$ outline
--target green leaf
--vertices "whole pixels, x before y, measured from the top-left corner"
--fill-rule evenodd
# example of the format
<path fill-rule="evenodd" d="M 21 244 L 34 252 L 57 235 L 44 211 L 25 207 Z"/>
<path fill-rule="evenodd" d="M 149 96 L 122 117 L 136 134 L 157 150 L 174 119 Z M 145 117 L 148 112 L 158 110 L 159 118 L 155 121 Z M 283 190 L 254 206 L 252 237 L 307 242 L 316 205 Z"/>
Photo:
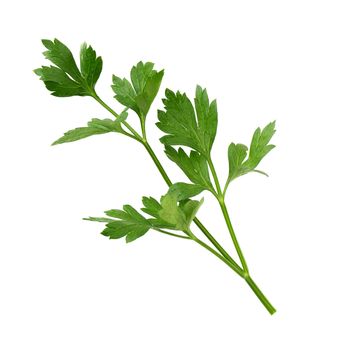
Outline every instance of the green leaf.
<path fill-rule="evenodd" d="M 186 175 L 193 183 L 202 187 L 210 191 L 213 191 L 213 186 L 211 182 L 208 167 L 207 161 L 205 157 L 197 152 L 191 151 L 189 157 L 186 153 L 182 148 L 179 148 L 177 152 L 173 147 L 169 146 L 165 146 L 165 152 L 169 159 L 176 163 Z"/>
<path fill-rule="evenodd" d="M 237 144 L 231 143 L 229 146 L 228 150 L 229 172 L 228 181 L 231 181 L 240 176 L 244 174 L 244 168 L 242 165 L 247 155 L 247 150 L 248 150 L 247 146 L 246 146 L 242 144 Z"/>
<path fill-rule="evenodd" d="M 119 118 L 118 116 L 117 120 L 120 124 L 121 123 L 127 119 L 128 115 L 127 108 L 126 108 L 119 114 Z"/>
<path fill-rule="evenodd" d="M 185 214 L 187 227 L 189 227 L 191 223 L 195 217 L 201 205 L 202 205 L 204 201 L 203 197 L 200 201 L 194 200 L 190 200 L 182 202 L 180 202 L 180 207 L 184 214 Z"/>
<path fill-rule="evenodd" d="M 153 70 L 154 64 L 150 62 L 143 63 L 141 61 L 136 64 L 138 65 L 133 66 L 130 73 L 131 81 L 137 95 L 140 95 L 144 90 L 147 80 L 156 72 Z"/>
<path fill-rule="evenodd" d="M 126 236 L 126 241 L 130 242 L 142 236 L 151 229 L 163 229 L 178 230 L 187 232 L 203 200 L 198 201 L 187 199 L 182 191 L 171 189 L 166 195 L 162 196 L 160 202 L 152 197 L 143 197 L 142 201 L 144 206 L 141 210 L 145 213 L 151 216 L 151 218 L 147 218 L 142 215 L 130 205 L 124 205 L 122 210 L 116 209 L 112 209 L 104 212 L 109 217 L 90 217 L 83 219 L 86 220 L 100 222 L 105 222 L 106 226 L 102 234 L 113 239 L 118 239 Z"/>
<path fill-rule="evenodd" d="M 236 178 L 250 172 L 256 172 L 268 176 L 265 172 L 261 171 L 256 168 L 264 157 L 276 146 L 269 144 L 270 141 L 275 132 L 275 121 L 267 125 L 261 132 L 260 128 L 256 129 L 253 135 L 249 151 L 249 155 L 247 159 L 247 155 L 248 149 L 246 145 L 230 143 L 228 150 L 229 173 L 226 185 L 226 188 L 230 182 Z"/>
<path fill-rule="evenodd" d="M 177 198 L 178 201 L 182 201 L 190 198 L 195 196 L 199 194 L 206 189 L 206 188 L 200 185 L 194 184 L 189 184 L 180 182 L 174 184 L 169 188 L 168 193 L 172 193 L 176 194 Z"/>
<path fill-rule="evenodd" d="M 141 210 L 151 216 L 153 217 L 149 219 L 148 220 L 154 228 L 160 228 L 175 229 L 174 225 L 170 223 L 165 221 L 161 218 L 159 213 L 162 208 L 161 204 L 155 199 L 152 197 L 143 197 L 142 200 L 144 206 Z"/>
<path fill-rule="evenodd" d="M 163 69 L 162 71 L 156 73 L 149 77 L 144 87 L 143 92 L 136 96 L 136 102 L 139 109 L 142 115 L 145 116 L 147 115 L 150 108 L 159 90 L 162 80 L 164 73 Z"/>
<path fill-rule="evenodd" d="M 163 100 L 165 111 L 158 111 L 158 118 L 159 122 L 157 124 L 158 128 L 167 134 L 160 139 L 162 143 L 167 146 L 174 145 L 180 145 L 189 147 L 208 158 L 215 138 L 217 126 L 217 109 L 215 101 L 209 103 L 207 92 L 198 86 L 196 90 L 196 99 L 195 97 L 196 112 L 191 102 L 186 95 L 179 92 L 175 93 L 168 89 L 165 91 L 166 98 Z"/>
<path fill-rule="evenodd" d="M 82 77 L 84 78 L 89 87 L 94 88 L 97 81 L 101 73 L 102 69 L 102 65 L 103 65 L 101 57 L 97 57 L 96 53 L 91 46 L 89 46 L 85 43 L 81 45 L 80 56 L 80 68 Z"/>
<path fill-rule="evenodd" d="M 141 210 L 146 213 L 155 218 L 159 218 L 159 212 L 162 208 L 161 204 L 155 199 L 152 197 L 143 197 L 142 200 L 142 202 L 144 206 Z"/>
<path fill-rule="evenodd" d="M 218 119 L 217 116 L 217 105 L 215 100 L 210 103 L 206 89 L 203 89 L 199 86 L 197 86 L 196 91 L 195 105 L 198 121 L 198 127 L 201 131 L 203 135 L 204 144 L 209 145 L 209 150 L 211 150 L 216 135 Z"/>
<path fill-rule="evenodd" d="M 113 74 L 113 79 L 112 77 L 113 83 L 112 88 L 116 95 L 114 96 L 117 100 L 119 102 L 123 105 L 133 110 L 138 114 L 140 113 L 137 105 L 135 100 L 136 96 L 136 94 L 130 82 L 126 79 L 122 79 L 114 75 Z"/>
<path fill-rule="evenodd" d="M 73 56 L 69 48 L 57 39 L 52 40 L 43 39 L 42 41 L 43 45 L 47 48 L 47 51 L 43 52 L 43 55 L 54 64 L 68 74 L 75 80 L 79 82 L 81 79 L 81 75 Z"/>
<path fill-rule="evenodd" d="M 103 119 L 93 118 L 88 124 L 89 127 L 96 128 L 103 130 L 107 132 L 123 132 L 123 130 L 121 127 L 121 120 L 124 120 L 124 116 L 122 119 L 120 116 L 120 119 L 115 120 L 107 119 L 109 118 Z"/>
<path fill-rule="evenodd" d="M 106 212 L 107 215 L 119 219 L 112 222 L 107 223 L 106 229 L 102 231 L 102 234 L 107 236 L 111 239 L 118 239 L 126 236 L 126 243 L 133 241 L 147 233 L 152 227 L 148 220 L 137 211 L 133 207 L 129 205 L 124 205 L 123 210 L 110 210 Z"/>
<path fill-rule="evenodd" d="M 117 120 L 103 119 L 103 120 L 95 118 L 88 122 L 88 127 L 81 127 L 71 130 L 67 131 L 62 137 L 55 141 L 52 145 L 55 145 L 79 140 L 93 135 L 104 134 L 110 132 L 118 132 L 122 133 L 124 132 L 120 124 Z"/>
<path fill-rule="evenodd" d="M 161 204 L 162 208 L 159 213 L 160 218 L 169 223 L 173 225 L 175 229 L 183 231 L 187 229 L 188 227 L 185 213 L 180 209 L 177 203 L 177 195 L 169 193 L 161 198 Z"/>
<path fill-rule="evenodd" d="M 251 169 L 255 169 L 260 162 L 275 146 L 269 143 L 272 137 L 275 133 L 275 121 L 271 123 L 269 123 L 261 132 L 261 128 L 257 128 L 253 136 L 250 147 L 248 160 L 245 162 L 245 166 Z"/>
<path fill-rule="evenodd" d="M 94 88 L 102 70 L 102 61 L 101 57 L 97 57 L 95 52 L 92 47 L 85 44 L 81 45 L 80 56 L 80 71 L 69 48 L 57 39 L 51 41 L 46 39 L 41 41 L 48 50 L 43 53 L 46 58 L 52 62 L 55 66 L 43 66 L 34 71 L 44 83 L 47 89 L 52 92 L 52 95 L 59 97 L 82 96 L 95 96 Z"/>
<path fill-rule="evenodd" d="M 173 225 L 176 230 L 184 231 L 188 231 L 191 224 L 199 208 L 203 202 L 203 198 L 201 201 L 189 200 L 183 200 L 179 201 L 178 193 L 173 192 L 169 191 L 166 195 L 161 198 L 161 203 L 162 209 L 158 212 L 161 219 Z"/>
<path fill-rule="evenodd" d="M 149 62 L 144 63 L 140 61 L 137 65 L 132 67 L 130 75 L 131 79 L 130 83 L 126 78 L 122 79 L 116 76 L 113 76 L 113 83 L 112 88 L 116 95 L 114 96 L 120 103 L 136 112 L 140 118 L 145 118 L 159 90 L 164 73 L 163 70 L 158 72 L 153 69 L 154 64 Z"/>
<path fill-rule="evenodd" d="M 47 89 L 52 92 L 52 95 L 58 97 L 83 96 L 87 96 L 86 90 L 78 83 L 70 78 L 62 69 L 52 66 L 43 66 L 33 71 L 37 74 L 44 83 Z"/>

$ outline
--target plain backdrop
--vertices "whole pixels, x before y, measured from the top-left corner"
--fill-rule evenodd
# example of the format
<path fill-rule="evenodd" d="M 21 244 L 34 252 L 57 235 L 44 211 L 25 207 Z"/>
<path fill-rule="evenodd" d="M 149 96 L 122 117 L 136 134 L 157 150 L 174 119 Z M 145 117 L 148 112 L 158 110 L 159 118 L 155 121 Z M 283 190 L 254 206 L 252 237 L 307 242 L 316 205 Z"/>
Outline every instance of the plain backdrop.
<path fill-rule="evenodd" d="M 349 225 L 350 12 L 349 1 L 112 1 L 43 1 L 14 1 L 1 3 L 1 39 L 0 236 L 0 348 L 6 350 L 90 350 L 267 349 L 349 349 L 350 282 Z M 157 69 L 165 69 L 164 82 L 147 120 L 149 139 L 173 180 L 182 181 L 186 178 L 164 155 L 155 123 L 165 87 L 186 92 L 192 99 L 196 84 L 207 87 L 210 97 L 218 99 L 219 125 L 213 155 L 222 183 L 227 175 L 227 147 L 230 142 L 249 143 L 254 129 L 276 119 L 278 129 L 273 141 L 277 146 L 260 166 L 270 177 L 252 174 L 237 180 L 230 187 L 227 199 L 234 226 L 255 280 L 278 310 L 271 318 L 245 283 L 221 262 L 193 243 L 152 232 L 131 244 L 109 240 L 99 234 L 104 225 L 80 220 L 89 215 L 100 215 L 107 209 L 118 208 L 127 203 L 140 207 L 143 195 L 161 196 L 168 189 L 145 152 L 137 143 L 116 134 L 96 136 L 74 143 L 51 147 L 51 143 L 69 129 L 84 125 L 91 117 L 106 118 L 109 114 L 88 97 L 53 98 L 31 70 L 47 63 L 43 57 L 40 39 L 55 37 L 66 43 L 77 56 L 81 42 L 88 41 L 104 59 L 104 68 L 96 89 L 100 95 L 118 111 L 122 108 L 114 99 L 110 87 L 112 74 L 128 76 L 131 66 L 141 60 L 155 62 Z M 232 252 L 232 245 L 217 204 L 207 193 L 199 216 L 218 239 Z M 138 128 L 135 116 L 129 115 L 130 122 Z"/>

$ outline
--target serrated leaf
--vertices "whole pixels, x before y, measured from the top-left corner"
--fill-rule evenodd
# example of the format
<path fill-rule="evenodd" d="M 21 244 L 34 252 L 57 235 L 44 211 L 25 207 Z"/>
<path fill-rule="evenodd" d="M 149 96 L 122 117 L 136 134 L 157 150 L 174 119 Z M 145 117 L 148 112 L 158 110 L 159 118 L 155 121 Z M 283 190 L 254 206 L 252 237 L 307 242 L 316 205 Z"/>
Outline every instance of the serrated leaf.
<path fill-rule="evenodd" d="M 51 66 L 43 66 L 33 71 L 37 74 L 44 83 L 47 89 L 52 92 L 52 95 L 58 97 L 84 96 L 87 95 L 86 91 L 80 84 L 73 80 L 61 69 L 57 67 Z"/>
<path fill-rule="evenodd" d="M 69 48 L 57 39 L 51 41 L 46 39 L 41 41 L 48 50 L 43 53 L 45 57 L 51 61 L 56 66 L 43 66 L 34 71 L 44 83 L 47 89 L 52 92 L 52 95 L 59 97 L 82 96 L 95 96 L 94 88 L 102 69 L 102 58 L 96 56 L 96 52 L 91 47 L 86 44 L 82 45 L 80 53 L 80 71 Z"/>
<path fill-rule="evenodd" d="M 156 73 L 150 76 L 146 82 L 145 86 L 144 87 L 143 92 L 138 95 L 137 95 L 135 100 L 139 109 L 143 116 L 146 116 L 159 90 L 162 80 L 164 73 L 163 69 L 162 71 Z"/>
<path fill-rule="evenodd" d="M 123 131 L 119 122 L 108 119 L 99 119 L 95 118 L 88 122 L 88 127 L 81 127 L 70 130 L 65 133 L 62 137 L 55 141 L 52 145 L 55 145 L 65 143 L 72 142 L 86 138 L 93 135 L 104 134 L 110 132 L 123 132 Z"/>
<path fill-rule="evenodd" d="M 165 152 L 169 159 L 176 163 L 186 175 L 190 181 L 197 185 L 201 186 L 209 191 L 213 191 L 213 186 L 211 182 L 208 167 L 207 161 L 205 157 L 197 152 L 191 151 L 189 157 L 186 153 L 182 148 L 179 148 L 177 152 L 175 149 L 170 146 L 165 146 Z"/>
<path fill-rule="evenodd" d="M 155 72 L 153 69 L 154 65 L 153 63 L 149 62 L 144 63 L 141 61 L 136 65 L 132 67 L 130 74 L 131 81 L 135 91 L 137 95 L 140 95 L 144 90 L 144 88 L 148 80 Z"/>
<path fill-rule="evenodd" d="M 253 136 L 250 147 L 248 160 L 243 164 L 250 169 L 255 169 L 260 162 L 275 146 L 270 144 L 269 143 L 272 137 L 275 133 L 275 121 L 267 125 L 261 132 L 261 128 L 257 128 Z"/>
<path fill-rule="evenodd" d="M 67 46 L 57 39 L 52 40 L 43 39 L 42 41 L 43 45 L 47 48 L 47 51 L 43 52 L 43 55 L 48 59 L 54 64 L 68 74 L 75 80 L 78 82 L 81 80 L 81 75 L 73 56 L 72 53 Z"/>
<path fill-rule="evenodd" d="M 231 143 L 229 146 L 228 151 L 229 173 L 228 177 L 228 181 L 232 181 L 234 179 L 244 174 L 244 169 L 242 165 L 247 155 L 248 147 L 242 144 L 237 144 Z"/>
<path fill-rule="evenodd" d="M 85 43 L 81 45 L 80 56 L 80 68 L 82 77 L 84 78 L 89 87 L 94 88 L 97 81 L 101 73 L 102 69 L 102 65 L 103 65 L 101 57 L 97 57 L 95 50 L 90 46 Z"/>
<path fill-rule="evenodd" d="M 98 128 L 107 132 L 123 132 L 123 130 L 121 127 L 121 123 L 119 119 L 115 120 L 107 119 L 109 118 L 103 119 L 93 118 L 88 124 L 89 127 Z"/>
<path fill-rule="evenodd" d="M 195 97 L 196 112 L 191 102 L 187 96 L 179 92 L 175 93 L 167 88 L 165 94 L 166 98 L 163 100 L 165 111 L 158 111 L 158 118 L 159 122 L 157 124 L 158 128 L 167 134 L 161 138 L 161 142 L 167 146 L 176 145 L 180 145 L 189 147 L 208 158 L 215 138 L 217 126 L 217 110 L 215 101 L 209 103 L 207 92 L 198 86 L 196 90 L 196 99 Z"/>
<path fill-rule="evenodd" d="M 152 197 L 143 197 L 142 200 L 144 207 L 140 209 L 152 217 L 152 218 L 148 219 L 148 220 L 154 228 L 171 229 L 175 229 L 174 225 L 170 223 L 165 221 L 161 218 L 159 213 L 162 208 L 161 204 L 155 199 Z"/>
<path fill-rule="evenodd" d="M 119 102 L 123 105 L 133 110 L 138 114 L 140 113 L 137 104 L 135 100 L 136 96 L 136 94 L 130 82 L 126 79 L 122 79 L 114 75 L 113 76 L 112 81 L 113 79 L 112 89 L 116 95 L 113 97 L 117 99 L 118 103 Z"/>
<path fill-rule="evenodd" d="M 132 67 L 130 75 L 131 79 L 131 82 L 126 79 L 122 79 L 116 76 L 113 76 L 113 83 L 112 88 L 116 95 L 114 96 L 120 103 L 136 112 L 140 118 L 145 118 L 159 90 L 163 76 L 164 71 L 157 71 L 153 69 L 154 64 L 149 62 L 144 63 L 140 61 L 138 64 Z"/>
<path fill-rule="evenodd" d="M 177 200 L 180 201 L 186 200 L 199 194 L 206 189 L 206 188 L 200 185 L 194 184 L 189 184 L 180 182 L 174 184 L 169 188 L 168 193 L 173 193 L 177 196 Z"/>
<path fill-rule="evenodd" d="M 146 218 L 130 205 L 124 205 L 122 210 L 118 209 L 105 210 L 105 214 L 109 217 L 91 217 L 84 219 L 91 221 L 106 222 L 106 226 L 102 234 L 113 239 L 117 239 L 126 236 L 126 241 L 130 242 L 142 236 L 151 229 L 157 230 L 162 229 L 178 230 L 188 232 L 190 226 L 203 200 L 199 201 L 187 199 L 183 192 L 174 189 L 169 191 L 166 195 L 162 196 L 160 202 L 152 197 L 143 197 L 142 200 L 144 206 L 141 210 L 145 213 L 151 216 L 151 218 Z"/>
<path fill-rule="evenodd" d="M 254 132 L 250 146 L 248 159 L 247 156 L 248 147 L 244 145 L 231 143 L 228 149 L 229 173 L 225 189 L 231 181 L 238 177 L 251 172 L 256 172 L 268 176 L 266 173 L 256 168 L 264 157 L 276 146 L 269 144 L 270 141 L 275 132 L 275 121 L 267 125 L 262 131 L 259 127 Z"/>
<path fill-rule="evenodd" d="M 203 198 L 199 201 L 195 200 L 190 200 L 180 203 L 180 207 L 184 214 L 185 214 L 187 227 L 189 227 L 191 223 L 195 217 L 200 207 L 203 203 L 204 199 Z"/>
<path fill-rule="evenodd" d="M 179 207 L 177 203 L 178 202 L 176 194 L 169 194 L 169 193 L 161 198 L 161 204 L 162 208 L 159 212 L 160 218 L 166 222 L 174 225 L 175 229 L 182 231 L 188 229 L 186 217 L 183 211 Z"/>
<path fill-rule="evenodd" d="M 217 128 L 217 105 L 215 100 L 210 103 L 206 89 L 203 89 L 199 86 L 197 86 L 196 91 L 195 105 L 198 122 L 198 127 L 202 134 L 203 140 L 204 143 L 209 146 L 209 150 L 211 150 L 213 143 L 215 139 Z"/>
<path fill-rule="evenodd" d="M 54 145 L 65 143 L 72 142 L 89 137 L 89 136 L 107 133 L 109 131 L 105 131 L 99 128 L 87 127 L 82 127 L 74 129 L 68 131 L 64 133 L 64 136 L 63 136 L 51 144 Z"/>
<path fill-rule="evenodd" d="M 203 198 L 201 201 L 189 200 L 180 200 L 179 193 L 169 191 L 166 195 L 161 198 L 161 203 L 162 209 L 158 212 L 161 219 L 170 224 L 173 225 L 176 230 L 188 231 L 191 224 L 199 208 L 203 202 Z"/>
<path fill-rule="evenodd" d="M 159 212 L 162 208 L 161 204 L 155 199 L 152 197 L 143 197 L 142 200 L 142 202 L 144 206 L 141 210 L 146 213 L 155 218 L 159 218 Z"/>
<path fill-rule="evenodd" d="M 144 235 L 147 231 L 153 227 L 148 220 L 144 217 L 130 205 L 125 205 L 122 210 L 112 210 L 106 211 L 106 214 L 114 218 L 119 219 L 111 222 L 106 225 L 106 229 L 101 234 L 108 236 L 112 239 L 117 239 L 126 236 L 126 242 L 131 242 Z"/>

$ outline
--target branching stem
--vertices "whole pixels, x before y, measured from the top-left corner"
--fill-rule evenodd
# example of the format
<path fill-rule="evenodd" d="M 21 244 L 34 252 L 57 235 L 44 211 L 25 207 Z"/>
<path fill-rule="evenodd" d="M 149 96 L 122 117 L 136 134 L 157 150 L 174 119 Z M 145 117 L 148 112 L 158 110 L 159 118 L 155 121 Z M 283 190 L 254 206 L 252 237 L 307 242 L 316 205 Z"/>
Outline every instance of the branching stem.
<path fill-rule="evenodd" d="M 122 123 L 131 133 L 132 134 L 125 132 L 126 135 L 140 142 L 142 141 L 142 137 L 129 123 L 124 120 Z M 115 118 L 119 118 L 121 116 L 117 113 L 109 106 L 95 93 L 92 96 L 97 102 L 112 114 Z"/>
<path fill-rule="evenodd" d="M 132 135 L 128 135 L 141 143 L 142 143 L 148 153 L 152 159 L 157 168 L 165 182 L 169 187 L 173 184 L 170 179 L 155 153 L 149 144 L 146 138 L 145 125 L 146 124 L 142 123 L 142 136 L 137 133 L 125 120 L 123 124 L 129 129 Z M 234 265 L 236 269 L 242 271 L 242 269 L 234 260 L 229 254 L 220 244 L 210 233 L 206 228 L 200 221 L 199 219 L 195 218 L 194 222 L 196 225 L 203 233 L 214 246 L 223 256 L 227 260 Z M 119 117 L 119 114 L 117 113 L 110 107 L 95 93 L 93 97 L 96 101 L 117 118 Z"/>
<path fill-rule="evenodd" d="M 217 250 L 214 249 L 194 235 L 191 231 L 188 232 L 184 232 L 187 236 L 178 235 L 164 230 L 158 229 L 159 232 L 179 238 L 186 239 L 191 239 L 217 257 L 241 277 L 246 280 L 246 282 L 268 311 L 272 315 L 276 310 L 264 295 L 255 283 L 249 274 L 247 265 L 232 226 L 225 202 L 223 193 L 212 161 L 209 157 L 208 163 L 212 173 L 216 188 L 216 197 L 218 200 L 233 242 L 243 267 L 240 267 L 215 238 L 210 233 L 202 223 L 196 217 L 193 221 L 213 245 Z M 166 172 L 147 140 L 146 135 L 146 131 L 144 119 L 141 119 L 141 124 L 142 136 L 128 123 L 125 121 L 121 122 L 130 132 L 124 132 L 124 134 L 134 139 L 142 144 L 152 159 L 165 182 L 169 187 L 173 184 Z M 117 113 L 110 107 L 94 92 L 93 98 L 102 106 L 118 119 L 120 115 Z"/>
<path fill-rule="evenodd" d="M 244 257 L 243 253 L 241 249 L 235 233 L 232 225 L 230 217 L 228 213 L 224 198 L 218 178 L 214 165 L 211 158 L 209 156 L 208 161 L 208 163 L 215 183 L 217 191 L 217 195 L 216 198 L 217 198 L 225 220 L 227 226 L 232 240 L 240 260 L 244 271 L 248 274 L 249 273 L 247 264 Z"/>

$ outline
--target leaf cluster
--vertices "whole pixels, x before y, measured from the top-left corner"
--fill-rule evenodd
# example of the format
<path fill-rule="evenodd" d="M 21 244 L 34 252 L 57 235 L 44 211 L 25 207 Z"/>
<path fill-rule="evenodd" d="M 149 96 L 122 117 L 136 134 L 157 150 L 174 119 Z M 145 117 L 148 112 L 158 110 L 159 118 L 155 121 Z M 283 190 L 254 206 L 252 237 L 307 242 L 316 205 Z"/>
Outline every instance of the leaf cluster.
<path fill-rule="evenodd" d="M 262 160 L 275 146 L 269 143 L 275 132 L 275 122 L 271 122 L 262 130 L 258 127 L 254 133 L 251 142 L 248 155 L 248 147 L 242 144 L 236 144 L 232 143 L 229 145 L 228 152 L 229 172 L 226 184 L 226 189 L 230 182 L 237 178 L 250 172 L 257 172 L 266 175 L 266 173 L 256 169 Z"/>
<path fill-rule="evenodd" d="M 186 95 L 179 92 L 174 93 L 173 91 L 167 89 L 163 100 L 164 106 L 164 110 L 158 111 L 158 120 L 157 127 L 166 134 L 160 140 L 165 146 L 165 152 L 169 159 L 178 165 L 192 183 L 193 184 L 181 185 L 187 192 L 191 191 L 196 194 L 204 190 L 207 190 L 215 194 L 215 190 L 212 183 L 209 171 L 208 166 L 211 161 L 211 151 L 216 134 L 217 124 L 217 107 L 216 100 L 210 102 L 206 90 L 197 85 L 194 105 Z M 253 171 L 267 175 L 256 168 L 264 157 L 275 147 L 269 143 L 275 131 L 275 121 L 266 126 L 263 130 L 259 128 L 255 131 L 251 142 L 248 155 L 248 147 L 242 144 L 230 143 L 228 150 L 228 158 L 229 172 L 224 192 L 225 192 L 230 182 L 236 178 Z M 181 146 L 191 148 L 189 156 Z M 177 150 L 172 146 L 180 146 Z"/>
<path fill-rule="evenodd" d="M 119 132 L 137 139 L 141 139 L 137 133 L 130 134 L 121 127 L 128 115 L 126 111 L 129 109 L 135 111 L 140 118 L 143 130 L 144 131 L 145 118 L 159 90 L 164 73 L 164 70 L 158 71 L 154 70 L 154 64 L 150 62 L 140 62 L 131 68 L 130 76 L 130 80 L 119 78 L 113 74 L 113 83 L 112 88 L 115 93 L 116 100 L 126 107 L 120 115 L 114 114 L 117 120 L 103 119 L 92 119 L 86 126 L 67 131 L 63 136 L 53 143 L 53 145 L 76 141 L 94 135 L 110 132 Z M 95 90 L 95 86 L 102 70 L 102 58 L 97 56 L 93 48 L 85 43 L 81 45 L 80 54 L 80 66 L 79 68 L 69 48 L 56 38 L 52 41 L 45 39 L 41 41 L 48 51 L 43 52 L 44 56 L 54 64 L 50 66 L 42 66 L 34 71 L 44 83 L 47 89 L 55 96 L 59 97 L 82 96 L 91 96 L 108 109 L 111 110 L 98 96 Z"/>
<path fill-rule="evenodd" d="M 116 209 L 112 209 L 105 212 L 108 217 L 91 217 L 84 219 L 89 221 L 106 222 L 106 227 L 101 233 L 111 239 L 118 239 L 126 236 L 126 242 L 131 242 L 144 235 L 151 229 L 158 230 L 162 230 L 166 229 L 170 230 L 181 231 L 188 233 L 192 222 L 203 201 L 191 200 L 185 197 L 179 190 L 180 189 L 175 187 L 170 189 L 166 195 L 162 196 L 160 202 L 152 197 L 143 197 L 142 201 L 144 206 L 141 210 L 150 217 L 146 217 L 139 212 L 130 205 L 124 205 L 122 210 Z"/>
<path fill-rule="evenodd" d="M 165 94 L 166 98 L 163 99 L 164 107 L 164 111 L 158 111 L 158 128 L 166 134 L 159 140 L 166 146 L 178 145 L 187 146 L 208 158 L 215 138 L 217 129 L 217 108 L 216 101 L 209 102 L 207 91 L 199 86 L 196 87 L 195 108 L 186 95 L 179 92 L 175 93 L 167 88 Z"/>
<path fill-rule="evenodd" d="M 127 118 L 127 112 L 123 112 L 118 119 L 114 120 L 108 119 L 102 119 L 94 118 L 88 122 L 86 127 L 81 127 L 77 128 L 67 131 L 64 135 L 51 144 L 54 145 L 76 141 L 93 135 L 103 134 L 113 132 L 125 133 L 121 126 L 121 122 Z"/>
<path fill-rule="evenodd" d="M 45 39 L 41 41 L 47 50 L 43 53 L 46 58 L 51 61 L 54 65 L 48 66 L 43 66 L 34 71 L 44 83 L 47 89 L 52 92 L 52 95 L 59 97 L 82 96 L 93 96 L 96 83 L 101 73 L 103 64 L 101 57 L 97 57 L 96 53 L 92 48 L 85 43 L 81 46 L 80 53 L 80 70 L 69 48 L 57 39 L 51 41 Z"/>
<path fill-rule="evenodd" d="M 154 70 L 154 64 L 150 62 L 144 63 L 140 61 L 137 65 L 133 66 L 130 73 L 130 81 L 123 77 L 123 79 L 113 75 L 113 83 L 112 88 L 115 93 L 115 99 L 126 107 L 134 110 L 141 119 L 145 118 L 159 90 L 164 73 L 164 70 L 158 71 Z"/>

